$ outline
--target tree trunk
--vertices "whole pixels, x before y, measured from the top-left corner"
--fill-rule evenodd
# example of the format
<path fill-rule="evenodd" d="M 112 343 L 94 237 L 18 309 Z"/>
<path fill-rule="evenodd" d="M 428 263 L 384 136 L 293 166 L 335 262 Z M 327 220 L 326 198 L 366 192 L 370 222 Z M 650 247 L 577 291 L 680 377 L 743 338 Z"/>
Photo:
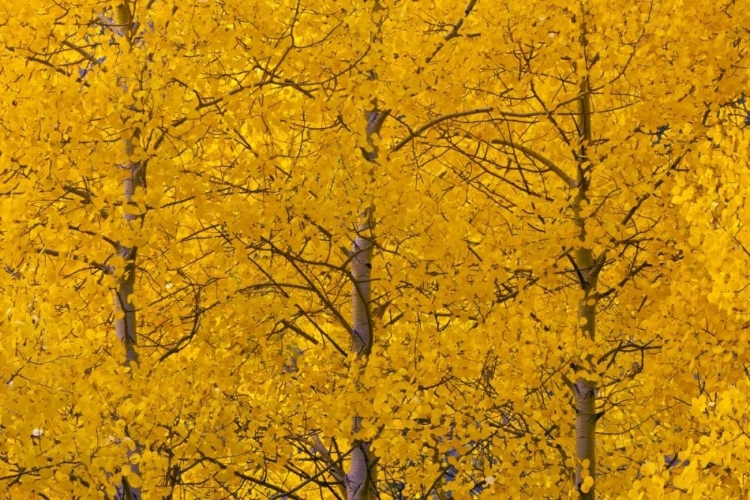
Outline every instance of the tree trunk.
<path fill-rule="evenodd" d="M 118 339 L 122 342 L 125 349 L 124 365 L 129 366 L 133 363 L 137 363 L 138 359 L 136 348 L 137 336 L 136 311 L 131 299 L 133 294 L 136 276 L 136 263 L 137 247 L 128 247 L 118 243 L 117 254 L 123 258 L 125 262 L 122 275 L 118 281 L 114 294 L 114 308 L 116 313 L 115 330 Z M 124 168 L 129 172 L 123 183 L 123 201 L 126 206 L 133 203 L 132 198 L 137 188 L 145 189 L 145 174 L 143 162 L 132 163 L 128 161 Z M 123 478 L 122 484 L 118 486 L 115 500 L 141 500 L 141 489 L 130 485 L 127 479 Z M 129 158 L 133 152 L 132 139 L 125 139 L 124 144 L 125 152 Z M 131 474 L 140 475 L 138 464 L 131 463 L 130 468 Z M 124 218 L 129 225 L 137 216 L 126 212 Z M 128 461 L 140 448 L 136 442 L 136 449 L 127 453 Z"/>
<path fill-rule="evenodd" d="M 576 474 L 575 483 L 580 495 L 581 500 L 593 500 L 595 496 L 595 489 L 594 485 L 583 487 L 586 476 L 595 479 L 596 465 L 596 394 L 597 386 L 596 382 L 579 376 L 574 383 L 576 418 L 575 426 L 576 436 Z M 597 280 L 598 270 L 591 251 L 583 249 L 576 252 L 576 264 L 582 269 L 584 296 L 579 305 L 578 318 L 581 325 L 581 331 L 584 336 L 593 341 L 596 333 L 596 301 L 591 292 L 595 289 Z M 591 360 L 587 359 L 583 362 L 588 366 Z"/>
<path fill-rule="evenodd" d="M 136 264 L 137 248 L 124 245 L 118 241 L 117 254 L 124 259 L 124 265 L 114 293 L 115 327 L 116 336 L 125 348 L 124 366 L 130 366 L 138 361 L 136 348 L 137 336 L 136 310 L 132 302 L 136 277 Z M 134 151 L 133 141 L 139 139 L 139 129 L 134 127 L 130 136 L 123 141 L 123 148 L 127 159 L 122 167 L 127 173 L 123 181 L 123 204 L 126 208 L 124 218 L 128 227 L 137 217 L 127 209 L 133 205 L 133 198 L 138 188 L 145 189 L 145 163 L 131 161 Z M 129 37 L 126 43 L 130 44 L 130 30 L 132 22 L 130 7 L 124 2 L 115 7 L 115 29 L 124 37 Z M 115 494 L 115 500 L 142 500 L 141 489 L 130 484 L 128 480 L 124 477 Z M 139 451 L 137 443 L 135 449 L 127 452 L 131 475 L 140 475 L 138 464 L 130 461 L 133 454 Z M 127 90 L 123 83 L 123 88 Z"/>
<path fill-rule="evenodd" d="M 578 317 L 582 336 L 592 342 L 596 340 L 596 317 L 598 297 L 596 291 L 598 276 L 606 258 L 606 252 L 595 259 L 591 247 L 591 242 L 587 242 L 585 225 L 588 215 L 583 215 L 582 211 L 591 209 L 588 191 L 592 166 L 588 157 L 588 149 L 592 139 L 592 109 L 590 80 L 586 73 L 582 78 L 580 84 L 580 98 L 578 102 L 578 130 L 581 143 L 578 155 L 577 191 L 573 203 L 574 221 L 578 225 L 581 247 L 574 252 L 578 275 L 584 294 L 578 307 Z M 575 431 L 576 435 L 576 473 L 575 482 L 581 500 L 595 500 L 596 460 L 596 408 L 597 382 L 584 377 L 578 377 L 573 385 L 576 413 Z M 586 17 L 586 12 L 582 12 L 580 42 L 583 52 L 583 62 L 588 70 Z M 582 361 L 585 370 L 592 371 L 596 369 L 590 355 Z"/>
<path fill-rule="evenodd" d="M 373 336 L 370 305 L 371 301 L 371 279 L 373 248 L 373 242 L 362 234 L 372 231 L 373 221 L 373 208 L 369 207 L 363 214 L 363 220 L 353 246 L 353 255 L 351 267 L 352 275 L 354 280 L 352 296 L 353 308 L 353 325 L 351 351 L 356 354 L 358 358 L 366 358 L 371 352 Z M 364 441 L 354 440 L 349 471 L 346 476 L 347 500 L 368 500 L 376 498 L 375 483 L 376 459 L 370 450 L 370 443 Z M 361 417 L 355 416 L 353 420 L 353 434 L 361 430 Z"/>
<path fill-rule="evenodd" d="M 364 361 L 370 354 L 373 343 L 373 327 L 371 307 L 371 285 L 373 250 L 374 206 L 369 206 L 361 212 L 361 220 L 352 250 L 351 272 L 353 279 L 352 302 L 353 312 L 351 352 L 355 353 L 358 359 Z M 354 440 L 351 456 L 349 471 L 346 475 L 347 500 L 369 500 L 377 498 L 375 486 L 377 457 L 370 451 L 370 442 Z M 367 139 L 372 147 L 372 136 L 380 131 L 387 114 L 374 109 L 366 114 L 367 124 Z M 361 430 L 362 418 L 356 415 L 353 420 L 353 434 Z M 374 163 L 377 159 L 377 149 L 373 148 L 372 152 L 364 154 L 367 160 Z"/>
<path fill-rule="evenodd" d="M 136 263 L 137 247 L 130 248 L 120 244 L 117 250 L 118 255 L 124 259 L 125 263 L 122 276 L 118 281 L 114 296 L 114 306 L 118 317 L 115 321 L 115 329 L 117 337 L 123 344 L 125 348 L 125 366 L 137 361 L 137 354 L 135 348 L 137 341 L 136 312 L 131 300 L 133 294 L 136 275 Z M 126 206 L 132 204 L 132 198 L 137 188 L 145 189 L 145 177 L 141 163 L 128 163 L 123 167 L 129 172 L 123 183 L 123 200 Z M 133 152 L 132 139 L 126 139 L 124 147 L 126 153 L 129 158 Z M 137 217 L 127 212 L 124 217 L 128 225 Z"/>

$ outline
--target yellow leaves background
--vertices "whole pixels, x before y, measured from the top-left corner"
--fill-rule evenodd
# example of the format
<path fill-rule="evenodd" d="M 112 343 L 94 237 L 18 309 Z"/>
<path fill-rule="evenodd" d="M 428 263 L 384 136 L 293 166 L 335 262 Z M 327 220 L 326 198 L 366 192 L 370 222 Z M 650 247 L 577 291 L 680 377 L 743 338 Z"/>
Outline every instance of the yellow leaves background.
<path fill-rule="evenodd" d="M 483 497 L 503 492 L 513 498 L 558 498 L 579 494 L 570 474 L 575 466 L 574 414 L 567 380 L 584 373 L 599 383 L 598 477 L 585 477 L 581 492 L 593 486 L 606 498 L 713 497 L 746 493 L 746 286 L 747 234 L 744 108 L 734 103 L 746 88 L 746 14 L 735 4 L 660 2 L 478 2 L 468 16 L 457 3 L 382 2 L 377 14 L 355 2 L 226 2 L 138 2 L 130 43 L 104 24 L 115 5 L 92 2 L 14 5 L 0 12 L 3 92 L 0 144 L 2 334 L 0 474 L 14 496 L 43 491 L 50 499 L 110 493 L 122 474 L 151 497 L 215 498 L 229 489 L 244 499 L 294 492 L 299 498 L 334 497 L 336 478 L 324 455 L 346 463 L 353 440 L 371 440 L 380 465 L 379 487 L 386 499 L 401 482 L 405 496 L 427 498 L 440 487 L 459 499 L 483 481 Z M 376 343 L 365 367 L 347 355 L 350 338 L 350 249 L 363 205 L 376 205 L 374 281 Z M 113 254 L 113 242 L 138 247 L 136 291 L 140 363 L 125 369 L 113 329 L 112 292 L 127 262 Z M 577 305 L 584 297 L 569 252 L 582 246 L 608 256 L 599 279 L 596 341 L 581 336 Z M 593 138 L 585 159 L 579 158 L 578 106 L 582 79 L 590 78 Z M 390 114 L 377 140 L 379 161 L 367 163 L 364 110 L 373 103 Z M 123 162 L 146 161 L 147 180 L 130 205 L 122 203 Z M 583 238 L 572 220 L 571 188 L 566 178 L 589 183 Z M 127 159 L 120 141 L 139 128 L 134 155 Z M 365 419 L 359 435 L 350 431 L 354 414 Z M 681 457 L 674 469 L 663 465 L 666 455 Z M 140 477 L 124 465 L 137 460 Z"/>

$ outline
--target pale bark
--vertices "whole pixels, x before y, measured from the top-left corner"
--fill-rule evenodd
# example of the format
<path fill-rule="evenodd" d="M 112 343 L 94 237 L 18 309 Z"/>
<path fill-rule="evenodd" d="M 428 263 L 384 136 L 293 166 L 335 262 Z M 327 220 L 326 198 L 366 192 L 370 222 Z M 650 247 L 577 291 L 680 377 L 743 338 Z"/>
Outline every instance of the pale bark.
<path fill-rule="evenodd" d="M 369 205 L 360 214 L 361 220 L 352 250 L 351 272 L 353 280 L 352 300 L 353 312 L 351 352 L 355 353 L 359 360 L 369 357 L 373 343 L 373 327 L 371 305 L 371 284 L 373 252 L 374 206 Z M 370 442 L 355 440 L 351 455 L 349 469 L 346 478 L 347 500 L 369 500 L 377 498 L 377 492 L 375 488 L 377 457 L 370 451 Z M 372 136 L 380 131 L 387 114 L 374 109 L 366 114 L 368 143 L 373 146 Z M 354 416 L 352 433 L 360 432 L 362 420 L 361 416 Z M 377 159 L 377 150 L 374 146 L 372 152 L 364 154 L 367 160 L 374 163 Z"/>
<path fill-rule="evenodd" d="M 118 339 L 123 344 L 125 351 L 123 363 L 127 367 L 138 361 L 136 348 L 137 336 L 136 310 L 132 302 L 136 277 L 136 264 L 137 248 L 117 243 L 117 254 L 124 259 L 124 266 L 114 292 L 114 309 L 117 316 L 115 320 L 115 332 Z M 127 172 L 123 181 L 123 204 L 126 208 L 124 219 L 128 226 L 138 217 L 128 211 L 128 207 L 133 206 L 133 198 L 138 188 L 145 189 L 145 165 L 141 162 L 131 162 L 134 150 L 133 140 L 138 140 L 139 132 L 138 128 L 133 128 L 130 136 L 123 140 L 123 148 L 127 159 L 122 168 Z M 115 8 L 114 30 L 122 36 L 129 36 L 132 17 L 128 4 L 122 3 Z M 122 482 L 117 488 L 114 500 L 138 500 L 142 498 L 141 489 L 131 486 L 126 478 L 123 478 Z M 130 475 L 140 475 L 138 464 L 130 463 Z M 129 463 L 134 453 L 138 452 L 140 447 L 136 444 L 135 451 L 128 451 L 127 456 Z"/>
<path fill-rule="evenodd" d="M 370 354 L 373 343 L 373 327 L 371 305 L 371 285 L 373 248 L 374 214 L 375 208 L 368 200 L 364 200 L 363 208 L 360 214 L 360 223 L 352 250 L 351 272 L 353 280 L 352 300 L 353 312 L 351 350 L 363 363 Z M 349 469 L 345 477 L 347 500 L 373 500 L 379 497 L 376 489 L 377 457 L 372 453 L 369 442 L 355 439 L 350 459 Z M 373 99 L 372 109 L 365 112 L 367 142 L 372 150 L 369 152 L 362 151 L 365 159 L 374 165 L 369 174 L 368 185 L 373 188 L 378 151 L 374 144 L 373 136 L 379 133 L 388 113 L 378 110 L 377 100 Z M 352 432 L 356 433 L 361 430 L 362 416 L 356 415 L 353 419 Z M 377 0 L 373 7 L 373 14 L 382 8 Z M 370 39 L 371 43 L 377 43 L 377 34 L 373 32 Z M 374 80 L 378 76 L 372 71 L 370 77 Z M 368 198 L 370 193 L 364 193 Z"/>
<path fill-rule="evenodd" d="M 114 295 L 114 304 L 115 310 L 121 317 L 115 320 L 115 329 L 117 337 L 123 344 L 125 348 L 125 365 L 137 361 L 137 353 L 135 348 L 137 340 L 136 312 L 131 300 L 133 294 L 136 275 L 136 261 L 137 249 L 119 245 L 117 251 L 118 255 L 124 259 L 125 263 L 122 275 L 118 282 Z M 145 189 L 145 177 L 141 163 L 127 163 L 124 168 L 129 172 L 123 183 L 123 199 L 126 206 L 132 204 L 132 199 L 137 188 Z M 124 146 L 125 152 L 128 156 L 133 155 L 132 139 L 127 139 Z M 137 217 L 132 214 L 127 213 L 123 216 L 129 225 Z"/>
<path fill-rule="evenodd" d="M 578 102 L 578 128 L 581 145 L 578 154 L 578 174 L 576 183 L 577 191 L 573 201 L 574 221 L 579 227 L 579 238 L 582 246 L 575 251 L 575 264 L 584 294 L 579 304 L 578 315 L 582 335 L 593 342 L 596 338 L 596 318 L 598 297 L 596 290 L 599 274 L 606 258 L 606 252 L 595 259 L 586 236 L 585 226 L 587 215 L 583 215 L 584 210 L 590 211 L 588 193 L 591 167 L 588 156 L 588 150 L 592 137 L 592 110 L 590 82 L 588 76 L 583 76 L 580 86 L 580 98 Z M 596 460 L 597 382 L 583 377 L 578 377 L 573 385 L 576 413 L 575 431 L 576 435 L 576 473 L 575 482 L 581 500 L 595 500 L 595 483 L 586 492 L 581 489 L 587 475 L 596 480 Z M 580 42 L 584 52 L 584 64 L 588 65 L 585 15 L 582 11 L 582 15 Z M 592 358 L 581 360 L 586 370 L 594 370 Z"/>
<path fill-rule="evenodd" d="M 584 481 L 584 471 L 595 480 L 596 466 L 596 397 L 597 385 L 595 381 L 579 376 L 573 384 L 576 413 L 575 431 L 576 435 L 576 473 L 575 482 L 582 500 L 592 500 L 596 497 L 594 485 L 586 493 L 580 488 Z M 595 259 L 591 250 L 584 247 L 576 250 L 574 260 L 578 277 L 584 293 L 578 305 L 578 318 L 582 335 L 593 342 L 596 337 L 596 323 L 597 301 L 596 289 L 599 273 L 603 265 L 606 253 Z M 580 238 L 583 244 L 586 235 L 585 226 L 585 217 L 580 216 L 584 202 L 588 202 L 586 195 L 586 181 L 582 179 L 573 205 L 575 222 L 580 226 Z M 581 360 L 585 369 L 593 369 L 591 357 Z M 588 461 L 586 467 L 582 466 L 584 461 Z"/>
<path fill-rule="evenodd" d="M 372 232 L 373 218 L 373 207 L 368 207 L 362 214 L 363 221 L 360 225 L 359 230 L 354 242 L 352 251 L 351 272 L 354 281 L 352 295 L 353 317 L 352 328 L 353 326 L 351 351 L 360 356 L 368 356 L 372 346 L 373 336 L 370 307 L 371 299 L 371 279 L 373 248 L 373 242 L 364 234 Z"/>
<path fill-rule="evenodd" d="M 374 208 L 368 207 L 363 214 L 363 221 L 360 225 L 359 232 L 354 242 L 351 269 L 354 283 L 352 295 L 353 309 L 353 325 L 351 350 L 360 359 L 370 355 L 373 339 L 373 335 L 370 306 L 371 300 L 371 288 L 370 284 L 372 267 L 373 242 L 362 234 L 372 230 L 373 219 L 372 214 Z M 346 477 L 347 500 L 368 500 L 376 498 L 375 482 L 376 466 L 377 460 L 371 452 L 369 442 L 357 440 L 353 443 L 353 450 L 351 454 L 349 470 Z M 360 432 L 362 420 L 360 416 L 354 416 L 352 433 Z"/>
<path fill-rule="evenodd" d="M 125 262 L 122 275 L 118 281 L 114 294 L 114 308 L 119 317 L 115 321 L 115 330 L 117 338 L 122 342 L 125 349 L 124 365 L 129 366 L 133 363 L 137 363 L 138 359 L 136 348 L 137 342 L 137 336 L 136 311 L 131 299 L 133 294 L 136 276 L 136 263 L 137 247 L 128 247 L 118 243 L 117 253 L 123 258 Z M 123 201 L 126 206 L 131 205 L 133 196 L 137 188 L 145 189 L 145 173 L 141 162 L 132 163 L 128 162 L 124 167 L 128 173 L 123 183 Z M 140 488 L 132 487 L 125 478 L 122 483 L 117 488 L 115 500 L 138 500 L 142 498 Z M 130 157 L 133 152 L 132 139 L 125 139 L 124 144 L 125 153 Z M 138 464 L 131 463 L 130 467 L 131 473 L 136 475 L 140 473 Z M 129 226 L 136 216 L 126 212 L 124 218 Z M 129 461 L 133 454 L 140 449 L 136 444 L 136 451 L 128 451 L 127 456 Z"/>
<path fill-rule="evenodd" d="M 125 262 L 122 275 L 118 281 L 114 294 L 114 308 L 119 317 L 115 321 L 115 330 L 117 338 L 122 342 L 125 350 L 124 365 L 129 366 L 133 363 L 137 363 L 138 359 L 136 348 L 137 342 L 137 335 L 136 310 L 131 299 L 133 295 L 136 276 L 136 265 L 137 247 L 128 247 L 118 243 L 117 254 L 123 258 Z M 122 167 L 128 172 L 123 182 L 123 200 L 126 207 L 133 204 L 133 196 L 138 188 L 145 189 L 145 170 L 142 162 L 128 162 Z M 117 488 L 115 500 L 138 500 L 142 498 L 140 488 L 132 487 L 125 478 L 122 483 Z M 133 139 L 125 139 L 124 144 L 124 150 L 129 159 L 133 153 Z M 129 226 L 135 220 L 136 216 L 127 212 L 123 217 Z M 139 465 L 131 462 L 130 469 L 132 474 L 139 475 Z M 140 448 L 136 443 L 136 449 L 127 453 L 128 461 Z"/>

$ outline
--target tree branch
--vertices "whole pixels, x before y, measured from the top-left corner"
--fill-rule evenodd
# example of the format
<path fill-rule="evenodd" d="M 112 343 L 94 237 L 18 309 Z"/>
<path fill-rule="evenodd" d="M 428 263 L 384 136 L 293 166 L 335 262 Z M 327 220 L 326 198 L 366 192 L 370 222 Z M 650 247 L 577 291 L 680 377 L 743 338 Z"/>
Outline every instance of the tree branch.
<path fill-rule="evenodd" d="M 409 134 L 408 136 L 403 139 L 391 149 L 391 152 L 395 152 L 399 150 L 409 142 L 420 135 L 427 130 L 432 127 L 447 120 L 458 118 L 475 114 L 485 113 L 489 113 L 493 111 L 493 107 L 485 107 L 471 110 L 453 113 L 436 118 L 425 124 Z"/>
<path fill-rule="evenodd" d="M 519 144 L 501 139 L 495 139 L 490 142 L 494 144 L 510 147 L 519 151 L 528 157 L 537 160 L 543 164 L 565 182 L 570 188 L 577 187 L 576 181 L 563 171 L 563 170 L 550 160 L 537 152 Z"/>

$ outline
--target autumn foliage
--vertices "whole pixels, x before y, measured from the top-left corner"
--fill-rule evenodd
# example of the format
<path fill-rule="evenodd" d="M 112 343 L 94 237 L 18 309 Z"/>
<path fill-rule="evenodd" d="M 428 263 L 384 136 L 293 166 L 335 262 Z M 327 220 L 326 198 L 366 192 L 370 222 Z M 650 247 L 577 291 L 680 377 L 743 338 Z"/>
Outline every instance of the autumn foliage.
<path fill-rule="evenodd" d="M 0 5 L 0 465 L 0 484 L 10 498 L 221 499 L 412 499 L 525 498 L 532 499 L 745 498 L 750 492 L 750 278 L 748 89 L 750 12 L 736 1 L 469 0 L 465 6 L 455 2 L 288 0 L 27 0 Z"/>

